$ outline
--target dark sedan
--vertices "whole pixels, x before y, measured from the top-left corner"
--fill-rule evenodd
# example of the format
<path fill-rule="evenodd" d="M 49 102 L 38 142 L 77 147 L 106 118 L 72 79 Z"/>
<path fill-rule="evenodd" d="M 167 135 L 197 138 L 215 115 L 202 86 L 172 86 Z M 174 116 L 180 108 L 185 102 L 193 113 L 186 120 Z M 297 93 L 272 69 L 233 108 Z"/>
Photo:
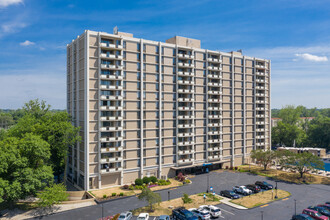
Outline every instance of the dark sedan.
<path fill-rule="evenodd" d="M 258 181 L 254 183 L 256 184 L 254 185 L 258 185 L 261 189 L 270 190 L 268 189 L 273 189 L 273 185 L 270 184 L 265 181 Z"/>
<path fill-rule="evenodd" d="M 226 197 L 232 199 L 238 199 L 239 197 L 240 196 L 233 191 L 225 190 L 224 190 L 220 192 L 220 196 Z"/>
<path fill-rule="evenodd" d="M 247 187 L 246 188 L 250 189 L 253 193 L 257 193 L 261 191 L 261 190 L 260 186 L 253 184 L 249 184 L 245 186 Z"/>

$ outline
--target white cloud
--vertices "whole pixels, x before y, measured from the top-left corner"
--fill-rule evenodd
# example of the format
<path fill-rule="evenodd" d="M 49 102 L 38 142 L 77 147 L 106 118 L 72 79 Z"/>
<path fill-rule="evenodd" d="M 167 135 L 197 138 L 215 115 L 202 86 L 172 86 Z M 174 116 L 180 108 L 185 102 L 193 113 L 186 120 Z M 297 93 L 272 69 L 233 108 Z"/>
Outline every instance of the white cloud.
<path fill-rule="evenodd" d="M 23 0 L 0 0 L 0 8 L 2 8 L 7 7 L 7 6 L 16 4 L 23 3 Z"/>
<path fill-rule="evenodd" d="M 35 45 L 35 43 L 28 40 L 25 41 L 20 43 L 21 46 L 28 46 Z"/>
<path fill-rule="evenodd" d="M 302 53 L 304 54 L 295 54 L 295 56 L 300 57 L 305 60 L 309 61 L 320 62 L 324 62 L 328 61 L 328 58 L 325 56 L 318 56 L 307 53 Z"/>
<path fill-rule="evenodd" d="M 23 28 L 27 26 L 25 23 L 19 22 L 13 22 L 9 23 L 3 24 L 1 26 L 1 29 L 3 33 L 13 33 L 17 31 L 18 29 Z"/>

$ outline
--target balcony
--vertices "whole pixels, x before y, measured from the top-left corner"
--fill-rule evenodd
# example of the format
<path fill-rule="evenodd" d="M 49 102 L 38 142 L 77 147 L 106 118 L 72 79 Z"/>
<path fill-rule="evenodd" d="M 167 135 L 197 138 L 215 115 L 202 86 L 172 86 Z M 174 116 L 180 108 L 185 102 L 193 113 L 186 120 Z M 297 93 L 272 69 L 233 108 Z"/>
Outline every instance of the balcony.
<path fill-rule="evenodd" d="M 265 100 L 256 100 L 256 103 L 261 104 L 265 104 Z"/>
<path fill-rule="evenodd" d="M 192 145 L 195 143 L 192 141 L 186 141 L 184 142 L 178 142 L 178 146 L 187 146 Z"/>
<path fill-rule="evenodd" d="M 218 160 L 222 157 L 219 155 L 212 155 L 207 157 L 209 158 L 207 159 L 212 160 Z"/>
<path fill-rule="evenodd" d="M 101 48 L 114 49 L 119 49 L 119 50 L 123 49 L 123 46 L 121 45 L 112 44 L 108 43 L 110 44 L 106 43 L 101 43 Z"/>
<path fill-rule="evenodd" d="M 102 127 L 101 126 L 100 131 L 121 131 L 122 129 L 122 127 Z"/>
<path fill-rule="evenodd" d="M 112 110 L 117 111 L 115 110 L 121 111 L 123 108 L 120 106 L 101 106 L 100 109 L 103 110 Z"/>
<path fill-rule="evenodd" d="M 267 68 L 263 65 L 255 65 L 255 67 L 260 69 L 264 69 Z"/>
<path fill-rule="evenodd" d="M 266 130 L 264 128 L 260 128 L 255 130 L 258 132 L 264 132 Z"/>
<path fill-rule="evenodd" d="M 124 78 L 122 76 L 108 75 L 101 75 L 101 79 L 117 80 L 121 80 Z"/>
<path fill-rule="evenodd" d="M 103 121 L 113 121 L 122 120 L 122 117 L 120 116 L 110 116 L 106 117 L 100 117 L 100 120 Z"/>
<path fill-rule="evenodd" d="M 178 128 L 193 128 L 193 124 L 178 124 Z"/>
<path fill-rule="evenodd" d="M 222 91 L 218 91 L 210 90 L 209 89 L 208 94 L 215 95 L 222 95 Z"/>
<path fill-rule="evenodd" d="M 213 87 L 221 87 L 222 85 L 222 83 L 216 83 L 210 82 L 209 81 L 208 86 Z"/>
<path fill-rule="evenodd" d="M 211 111 L 221 111 L 222 109 L 222 107 L 208 107 L 208 110 Z"/>
<path fill-rule="evenodd" d="M 211 127 L 217 127 L 222 126 L 222 123 L 209 123 L 208 126 Z"/>
<path fill-rule="evenodd" d="M 217 63 L 221 63 L 222 62 L 221 59 L 215 58 L 208 58 L 208 62 Z"/>
<path fill-rule="evenodd" d="M 211 119 L 221 119 L 222 117 L 222 115 L 208 115 L 208 118 Z"/>
<path fill-rule="evenodd" d="M 190 159 L 179 159 L 178 162 L 179 164 L 192 163 L 194 161 L 193 158 L 188 158 Z"/>
<path fill-rule="evenodd" d="M 208 70 L 219 71 L 223 70 L 222 69 L 221 67 L 213 66 L 208 66 Z"/>
<path fill-rule="evenodd" d="M 266 116 L 262 114 L 257 114 L 256 117 L 259 118 L 264 118 Z"/>
<path fill-rule="evenodd" d="M 194 135 L 194 133 L 192 132 L 188 133 L 178 133 L 177 136 L 180 137 L 190 137 Z"/>
<path fill-rule="evenodd" d="M 123 99 L 122 96 L 110 96 L 112 95 L 109 96 L 105 95 L 101 95 L 100 98 L 102 100 L 122 100 Z"/>
<path fill-rule="evenodd" d="M 266 95 L 263 93 L 256 93 L 256 96 L 263 97 Z"/>
<path fill-rule="evenodd" d="M 268 87 L 262 86 L 256 86 L 256 89 L 260 90 L 264 90 Z"/>
<path fill-rule="evenodd" d="M 194 91 L 195 90 L 183 89 L 178 89 L 178 92 L 181 93 L 193 93 Z"/>
<path fill-rule="evenodd" d="M 217 147 L 210 147 L 209 146 L 208 151 L 212 152 L 215 151 L 220 151 L 221 149 L 221 147 L 219 146 Z"/>
<path fill-rule="evenodd" d="M 265 76 L 265 73 L 263 72 L 257 71 L 256 74 L 258 76 Z"/>
<path fill-rule="evenodd" d="M 119 152 L 123 150 L 123 148 L 121 147 L 108 147 L 106 148 L 101 148 L 101 153 L 106 153 L 111 152 L 109 153 L 114 152 Z"/>
<path fill-rule="evenodd" d="M 106 90 L 122 90 L 123 87 L 122 86 L 108 85 L 100 85 L 100 88 Z"/>
<path fill-rule="evenodd" d="M 221 135 L 222 133 L 222 131 L 210 131 L 209 130 L 208 135 Z"/>
<path fill-rule="evenodd" d="M 194 76 L 194 73 L 193 72 L 179 71 L 178 74 L 180 76 Z"/>
<path fill-rule="evenodd" d="M 104 142 L 113 142 L 122 141 L 122 137 L 104 137 L 99 139 L 101 140 L 99 141 Z"/>
<path fill-rule="evenodd" d="M 178 98 L 178 101 L 181 102 L 192 102 L 195 100 L 191 98 Z"/>
<path fill-rule="evenodd" d="M 266 144 L 263 142 L 261 143 L 256 143 L 256 146 L 264 146 Z"/>
<path fill-rule="evenodd" d="M 192 119 L 195 117 L 191 115 L 180 115 L 179 114 L 178 119 Z"/>
<path fill-rule="evenodd" d="M 107 163 L 118 162 L 122 161 L 123 158 L 121 157 L 116 157 L 114 158 L 101 158 L 100 162 L 103 163 Z"/>
<path fill-rule="evenodd" d="M 178 66 L 180 67 L 189 68 L 193 68 L 194 66 L 194 64 L 186 63 L 180 63 L 179 61 Z"/>
<path fill-rule="evenodd" d="M 101 174 L 111 173 L 120 172 L 122 171 L 122 167 L 118 167 L 116 168 L 111 168 L 105 169 L 101 169 Z"/>
<path fill-rule="evenodd" d="M 180 58 L 187 59 L 194 59 L 194 55 L 184 54 L 178 54 L 179 59 Z"/>
<path fill-rule="evenodd" d="M 220 98 L 218 99 L 208 99 L 208 102 L 213 103 L 218 103 L 222 101 Z"/>
<path fill-rule="evenodd" d="M 178 80 L 178 82 L 177 80 L 178 84 L 187 85 L 192 85 L 195 83 L 193 81 L 185 80 Z"/>
<path fill-rule="evenodd" d="M 262 83 L 266 83 L 267 81 L 263 79 L 256 79 L 256 82 Z"/>
<path fill-rule="evenodd" d="M 264 107 L 257 107 L 256 110 L 263 111 L 267 111 L 268 109 Z"/>
<path fill-rule="evenodd" d="M 122 70 L 123 68 L 123 66 L 119 65 L 113 65 L 109 64 L 111 65 L 105 64 L 101 64 L 101 68 L 104 69 L 118 70 Z"/>
<path fill-rule="evenodd" d="M 256 124 L 259 125 L 264 125 L 266 123 L 263 121 L 257 121 Z"/>
<path fill-rule="evenodd" d="M 208 74 L 208 78 L 218 79 L 222 79 L 222 75 L 212 74 Z"/>
<path fill-rule="evenodd" d="M 190 111 L 194 110 L 194 107 L 178 107 L 178 110 L 181 111 Z"/>
<path fill-rule="evenodd" d="M 110 60 L 115 59 L 116 60 L 117 59 L 121 59 L 124 57 L 121 55 L 109 54 L 101 53 L 101 58 L 108 59 Z"/>
<path fill-rule="evenodd" d="M 219 143 L 223 141 L 219 139 L 218 139 L 210 139 L 209 138 L 208 143 Z"/>
<path fill-rule="evenodd" d="M 179 155 L 183 155 L 192 154 L 196 151 L 193 150 L 179 150 L 178 153 Z"/>
<path fill-rule="evenodd" d="M 257 135 L 256 138 L 259 139 L 264 139 L 266 137 L 263 135 Z"/>

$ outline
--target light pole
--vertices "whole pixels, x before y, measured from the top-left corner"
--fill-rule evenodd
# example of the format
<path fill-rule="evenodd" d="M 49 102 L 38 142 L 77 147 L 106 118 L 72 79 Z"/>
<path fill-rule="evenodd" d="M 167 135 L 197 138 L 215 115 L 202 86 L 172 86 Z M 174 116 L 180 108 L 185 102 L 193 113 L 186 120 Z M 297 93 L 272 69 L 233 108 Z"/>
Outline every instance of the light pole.
<path fill-rule="evenodd" d="M 170 191 L 168 191 L 168 202 L 170 199 Z"/>
<path fill-rule="evenodd" d="M 207 188 L 206 192 L 208 193 L 209 187 L 209 172 L 207 175 Z"/>
<path fill-rule="evenodd" d="M 103 207 L 103 202 L 101 205 L 102 216 L 102 220 L 104 219 L 104 213 L 103 210 L 104 212 Z"/>
<path fill-rule="evenodd" d="M 277 193 L 277 188 L 278 190 L 277 185 L 278 181 L 276 181 L 276 188 L 275 186 L 276 192 L 275 199 L 277 199 L 278 198 Z"/>
<path fill-rule="evenodd" d="M 263 211 L 261 211 L 261 220 L 263 220 Z"/>
<path fill-rule="evenodd" d="M 295 205 L 295 216 L 296 214 L 296 199 L 294 199 Z"/>

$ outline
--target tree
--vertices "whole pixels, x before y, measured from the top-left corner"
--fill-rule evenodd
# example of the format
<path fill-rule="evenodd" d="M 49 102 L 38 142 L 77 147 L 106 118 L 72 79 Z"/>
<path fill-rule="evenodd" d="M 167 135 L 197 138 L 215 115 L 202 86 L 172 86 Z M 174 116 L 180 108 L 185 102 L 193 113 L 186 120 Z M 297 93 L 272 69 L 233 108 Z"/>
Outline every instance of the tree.
<path fill-rule="evenodd" d="M 50 157 L 50 149 L 49 144 L 40 137 L 30 133 L 26 133 L 22 138 L 12 137 L 7 137 L 0 142 L 0 202 L 3 201 L 10 205 L 19 199 L 23 199 L 30 195 L 34 195 L 37 191 L 42 189 L 49 183 L 53 182 L 53 173 L 51 167 L 47 163 Z"/>
<path fill-rule="evenodd" d="M 318 117 L 312 121 L 311 121 L 308 131 L 307 129 L 308 141 L 309 146 L 314 147 L 320 147 L 325 148 L 330 151 L 330 118 L 321 116 L 319 117 Z"/>
<path fill-rule="evenodd" d="M 295 125 L 300 121 L 301 109 L 302 108 L 297 107 L 296 109 L 293 105 L 289 105 L 281 109 L 279 113 L 279 117 L 281 118 L 283 123 L 286 123 L 291 125 Z"/>
<path fill-rule="evenodd" d="M 188 197 L 190 196 L 189 195 L 185 193 L 183 193 L 183 195 L 182 199 L 184 204 L 188 203 L 192 203 L 192 199 Z"/>
<path fill-rule="evenodd" d="M 160 194 L 152 192 L 150 189 L 151 188 L 146 188 L 141 190 L 143 191 L 142 192 L 138 197 L 139 200 L 144 200 L 148 202 L 150 209 L 151 212 L 152 210 L 152 205 L 156 203 L 160 203 L 161 202 L 161 198 Z"/>
<path fill-rule="evenodd" d="M 66 188 L 64 184 L 54 184 L 51 186 L 47 187 L 46 186 L 44 190 L 36 194 L 39 199 L 38 204 L 39 207 L 48 208 L 53 207 L 51 206 L 59 204 L 63 201 L 69 200 L 68 199 L 68 193 L 66 192 Z"/>
<path fill-rule="evenodd" d="M 323 161 L 321 161 L 319 157 L 308 152 L 304 152 L 302 153 L 295 153 L 288 157 L 285 164 L 286 167 L 298 172 L 300 174 L 300 178 L 303 178 L 303 174 L 307 172 L 307 170 L 322 169 L 324 169 L 324 165 Z"/>
<path fill-rule="evenodd" d="M 303 146 L 306 140 L 306 133 L 299 127 L 295 124 L 290 124 L 279 121 L 276 127 L 272 128 L 272 144 L 273 146 L 278 145 L 293 146 L 294 141 L 296 144 L 296 146 Z"/>
<path fill-rule="evenodd" d="M 275 158 L 276 158 L 276 153 L 275 155 L 274 151 L 269 150 L 265 151 L 261 150 L 253 150 L 251 153 L 251 158 L 255 160 L 259 163 L 264 167 L 264 170 L 267 170 L 267 166 L 272 163 Z"/>
<path fill-rule="evenodd" d="M 53 169 L 55 176 L 59 179 L 60 175 L 64 172 L 65 168 L 68 149 L 68 146 L 73 145 L 80 140 L 78 133 L 80 128 L 74 127 L 71 123 L 71 119 L 67 112 L 50 112 L 48 107 L 43 100 L 40 104 L 37 100 L 28 102 L 24 107 L 25 115 L 21 118 L 20 118 L 15 126 L 8 130 L 8 135 L 21 138 L 25 133 L 32 133 L 41 136 L 50 146 L 51 156 L 49 161 Z"/>
<path fill-rule="evenodd" d="M 0 113 L 0 129 L 3 128 L 3 129 L 7 129 L 14 124 L 14 121 L 12 115 L 8 113 Z"/>

